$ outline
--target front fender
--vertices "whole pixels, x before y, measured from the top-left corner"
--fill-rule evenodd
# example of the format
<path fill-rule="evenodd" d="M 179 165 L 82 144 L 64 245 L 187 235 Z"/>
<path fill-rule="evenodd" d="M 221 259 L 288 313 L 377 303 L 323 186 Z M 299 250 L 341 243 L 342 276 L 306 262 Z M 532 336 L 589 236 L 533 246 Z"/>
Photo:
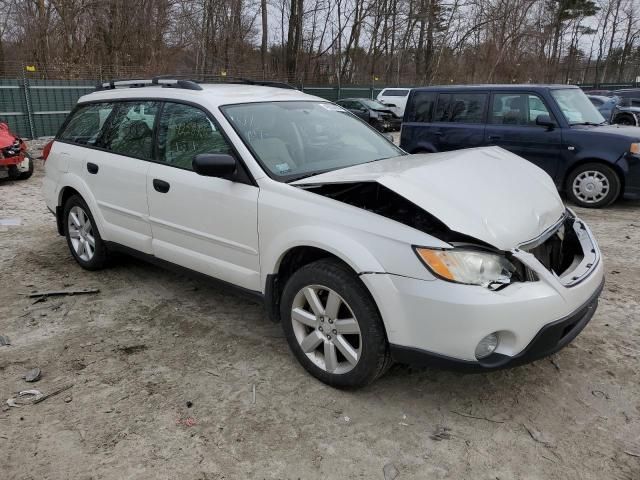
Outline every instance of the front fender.
<path fill-rule="evenodd" d="M 313 247 L 324 250 L 339 258 L 351 267 L 356 273 L 369 272 L 384 272 L 384 268 L 372 253 L 362 244 L 344 233 L 329 228 L 316 225 L 308 225 L 294 227 L 281 232 L 270 240 L 265 246 L 266 247 L 261 253 L 261 281 L 264 286 L 268 275 L 278 272 L 282 260 L 291 249 L 298 247 Z"/>

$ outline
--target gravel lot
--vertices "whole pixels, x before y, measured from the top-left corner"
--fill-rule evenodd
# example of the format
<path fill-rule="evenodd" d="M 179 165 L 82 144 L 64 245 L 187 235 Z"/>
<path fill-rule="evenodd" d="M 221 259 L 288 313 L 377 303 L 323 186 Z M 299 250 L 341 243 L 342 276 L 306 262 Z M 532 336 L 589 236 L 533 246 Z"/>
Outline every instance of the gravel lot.
<path fill-rule="evenodd" d="M 101 273 L 83 271 L 72 259 L 41 197 L 42 163 L 38 162 L 36 175 L 26 182 L 0 182 L 0 219 L 20 218 L 20 226 L 0 226 L 0 335 L 8 335 L 13 345 L 0 347 L 0 479 L 248 479 L 383 478 L 386 464 L 388 478 L 409 479 L 640 479 L 640 202 L 623 202 L 602 211 L 578 210 L 596 233 L 606 258 L 607 282 L 596 317 L 574 343 L 551 358 L 508 371 L 471 375 L 397 365 L 374 385 L 356 392 L 336 391 L 316 381 L 299 366 L 289 352 L 279 326 L 269 322 L 260 306 L 235 293 L 125 257 Z M 3 403 L 22 389 L 37 388 L 46 394 L 67 383 L 74 387 L 40 403 L 11 409 Z M 32 290 L 99 288 L 98 294 L 53 298 L 37 303 L 25 295 Z M 20 377 L 34 366 L 42 369 L 42 379 L 28 384 Z"/>

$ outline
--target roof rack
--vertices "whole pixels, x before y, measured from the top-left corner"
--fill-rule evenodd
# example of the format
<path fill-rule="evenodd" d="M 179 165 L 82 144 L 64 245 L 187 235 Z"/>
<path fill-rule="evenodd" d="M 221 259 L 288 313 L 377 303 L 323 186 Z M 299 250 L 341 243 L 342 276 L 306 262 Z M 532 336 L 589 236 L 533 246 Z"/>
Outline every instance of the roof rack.
<path fill-rule="evenodd" d="M 263 80 L 254 80 L 241 77 L 227 77 L 230 79 L 225 83 L 236 83 L 252 85 L 264 86 L 277 88 L 290 89 L 297 90 L 297 88 L 289 84 L 284 82 Z"/>
<path fill-rule="evenodd" d="M 202 88 L 196 81 L 171 78 L 166 78 L 162 76 L 159 76 L 148 79 L 113 80 L 108 82 L 102 83 L 97 86 L 95 90 L 107 90 L 119 88 L 138 88 L 150 86 L 159 86 L 169 88 L 178 88 L 192 90 L 202 90 Z"/>

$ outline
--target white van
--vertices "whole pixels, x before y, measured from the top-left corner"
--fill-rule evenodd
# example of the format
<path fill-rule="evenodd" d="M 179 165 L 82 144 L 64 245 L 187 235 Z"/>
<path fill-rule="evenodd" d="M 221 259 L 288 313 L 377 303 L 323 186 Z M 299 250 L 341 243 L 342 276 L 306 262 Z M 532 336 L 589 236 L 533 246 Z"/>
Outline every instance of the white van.
<path fill-rule="evenodd" d="M 392 108 L 398 116 L 403 117 L 408 97 L 410 92 L 410 88 L 386 88 L 379 93 L 377 97 L 378 101 Z"/>

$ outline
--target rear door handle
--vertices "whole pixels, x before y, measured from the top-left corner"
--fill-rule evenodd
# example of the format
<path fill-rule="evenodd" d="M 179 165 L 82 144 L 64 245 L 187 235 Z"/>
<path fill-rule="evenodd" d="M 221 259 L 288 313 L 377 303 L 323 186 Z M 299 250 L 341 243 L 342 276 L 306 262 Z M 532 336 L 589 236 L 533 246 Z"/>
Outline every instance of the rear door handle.
<path fill-rule="evenodd" d="M 170 188 L 170 184 L 167 182 L 163 180 L 157 179 L 153 179 L 153 185 L 155 190 L 161 193 L 166 193 L 168 192 Z"/>
<path fill-rule="evenodd" d="M 435 130 L 434 135 L 439 136 L 445 135 L 444 134 L 444 132 L 440 131 L 436 131 Z"/>
<path fill-rule="evenodd" d="M 86 166 L 87 169 L 90 174 L 97 174 L 99 170 L 99 166 L 93 163 L 89 162 Z"/>
<path fill-rule="evenodd" d="M 491 141 L 492 140 L 499 140 L 503 137 L 495 135 L 491 135 L 487 138 Z"/>

